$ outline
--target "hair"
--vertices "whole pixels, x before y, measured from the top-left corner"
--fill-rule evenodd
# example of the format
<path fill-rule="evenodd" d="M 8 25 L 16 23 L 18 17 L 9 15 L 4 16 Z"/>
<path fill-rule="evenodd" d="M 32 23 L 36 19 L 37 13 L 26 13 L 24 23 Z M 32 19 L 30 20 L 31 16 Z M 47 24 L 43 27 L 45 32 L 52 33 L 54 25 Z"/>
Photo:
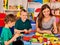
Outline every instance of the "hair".
<path fill-rule="evenodd" d="M 20 13 L 21 12 L 28 12 L 24 9 L 21 9 Z M 21 13 L 20 14 L 21 16 Z"/>
<path fill-rule="evenodd" d="M 23 10 L 22 8 L 21 13 L 22 11 L 27 12 L 24 8 Z"/>
<path fill-rule="evenodd" d="M 4 20 L 6 24 L 7 23 L 10 21 L 13 22 L 17 21 L 16 20 L 16 16 L 12 14 L 8 14 L 8 16 L 7 14 Z"/>
<path fill-rule="evenodd" d="M 55 11 L 59 10 L 59 14 L 60 14 L 60 9 L 58 8 L 57 7 L 54 11 Z M 54 13 L 55 13 L 56 12 L 54 12 Z"/>
<path fill-rule="evenodd" d="M 56 8 L 55 11 L 58 10 L 60 10 L 59 8 Z"/>
<path fill-rule="evenodd" d="M 43 12 L 44 9 L 48 8 L 50 10 L 50 14 L 48 15 L 53 16 L 51 12 L 51 11 L 50 7 L 46 4 L 44 4 L 41 8 L 41 10 L 39 14 L 38 15 L 38 27 L 41 28 L 42 26 L 42 21 L 44 17 Z"/>

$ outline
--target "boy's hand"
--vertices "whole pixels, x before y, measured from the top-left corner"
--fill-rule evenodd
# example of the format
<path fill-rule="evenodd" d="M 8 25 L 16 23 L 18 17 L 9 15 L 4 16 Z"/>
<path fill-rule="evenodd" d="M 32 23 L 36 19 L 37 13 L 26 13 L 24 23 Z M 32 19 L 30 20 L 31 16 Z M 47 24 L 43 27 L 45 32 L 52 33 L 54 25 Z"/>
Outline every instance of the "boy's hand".
<path fill-rule="evenodd" d="M 15 33 L 19 33 L 20 35 L 20 30 L 15 29 L 14 32 Z"/>
<path fill-rule="evenodd" d="M 29 30 L 29 32 L 30 34 L 32 30 Z"/>
<path fill-rule="evenodd" d="M 25 34 L 29 34 L 29 30 L 24 29 Z"/>
<path fill-rule="evenodd" d="M 28 32 L 25 28 L 24 31 L 25 32 L 27 33 Z"/>
<path fill-rule="evenodd" d="M 4 42 L 5 45 L 9 45 L 7 41 Z"/>
<path fill-rule="evenodd" d="M 17 33 L 13 36 L 18 37 L 22 35 L 18 33 Z"/>

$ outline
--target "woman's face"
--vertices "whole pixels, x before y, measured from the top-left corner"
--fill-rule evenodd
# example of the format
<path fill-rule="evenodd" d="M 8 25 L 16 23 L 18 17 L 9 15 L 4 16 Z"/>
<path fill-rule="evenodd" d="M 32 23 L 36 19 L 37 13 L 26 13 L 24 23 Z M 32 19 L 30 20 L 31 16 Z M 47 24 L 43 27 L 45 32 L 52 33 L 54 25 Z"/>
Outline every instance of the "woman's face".
<path fill-rule="evenodd" d="M 47 8 L 42 11 L 44 16 L 44 17 L 48 17 L 50 14 L 50 10 L 51 9 Z"/>

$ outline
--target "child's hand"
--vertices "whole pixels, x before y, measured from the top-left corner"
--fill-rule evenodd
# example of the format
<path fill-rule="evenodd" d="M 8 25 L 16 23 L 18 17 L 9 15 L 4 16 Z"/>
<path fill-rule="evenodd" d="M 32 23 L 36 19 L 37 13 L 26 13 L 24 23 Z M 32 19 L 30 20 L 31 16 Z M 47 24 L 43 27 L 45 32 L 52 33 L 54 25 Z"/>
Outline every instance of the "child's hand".
<path fill-rule="evenodd" d="M 9 45 L 7 41 L 4 42 L 5 45 Z"/>
<path fill-rule="evenodd" d="M 24 29 L 25 34 L 29 34 L 31 32 L 28 30 Z"/>
<path fill-rule="evenodd" d="M 14 31 L 15 33 L 19 33 L 20 35 L 20 30 L 15 29 Z"/>
<path fill-rule="evenodd" d="M 21 36 L 21 35 L 17 33 L 13 36 L 17 37 Z"/>
<path fill-rule="evenodd" d="M 28 33 L 31 33 L 32 30 L 29 30 Z"/>
<path fill-rule="evenodd" d="M 28 32 L 25 28 L 24 31 L 25 32 L 27 33 Z"/>

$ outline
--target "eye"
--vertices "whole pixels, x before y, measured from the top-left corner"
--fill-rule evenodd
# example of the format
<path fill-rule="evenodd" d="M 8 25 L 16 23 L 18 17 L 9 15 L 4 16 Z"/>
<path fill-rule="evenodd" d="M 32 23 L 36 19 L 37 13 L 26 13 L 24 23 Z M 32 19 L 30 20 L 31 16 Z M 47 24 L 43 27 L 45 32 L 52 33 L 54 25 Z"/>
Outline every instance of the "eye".
<path fill-rule="evenodd" d="M 44 14 L 46 11 L 43 11 Z"/>
<path fill-rule="evenodd" d="M 47 10 L 47 12 L 50 12 L 50 10 Z"/>

